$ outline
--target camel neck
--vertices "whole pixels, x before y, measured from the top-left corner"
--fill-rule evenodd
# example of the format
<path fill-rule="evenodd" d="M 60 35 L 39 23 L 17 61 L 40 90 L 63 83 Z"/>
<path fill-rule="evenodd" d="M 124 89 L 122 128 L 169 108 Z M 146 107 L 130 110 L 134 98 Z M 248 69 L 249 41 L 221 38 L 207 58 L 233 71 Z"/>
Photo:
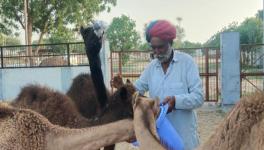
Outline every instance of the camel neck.
<path fill-rule="evenodd" d="M 147 110 L 143 111 L 143 110 L 139 105 L 134 111 L 134 126 L 137 139 L 139 142 L 140 148 L 143 149 L 161 150 L 165 150 L 161 145 L 158 140 L 155 136 L 156 132 L 154 115 L 152 111 L 151 110 Z"/>
<path fill-rule="evenodd" d="M 103 146 L 114 144 L 123 141 L 128 140 L 128 139 L 133 137 L 134 133 L 133 128 L 133 124 L 132 120 L 128 119 L 124 119 L 116 122 L 94 127 L 79 129 L 70 129 L 58 127 L 57 126 L 52 129 L 52 133 L 51 131 L 47 136 L 46 141 L 47 139 L 48 150 L 55 149 L 62 150 L 83 149 L 100 149 L 100 147 L 105 147 Z"/>

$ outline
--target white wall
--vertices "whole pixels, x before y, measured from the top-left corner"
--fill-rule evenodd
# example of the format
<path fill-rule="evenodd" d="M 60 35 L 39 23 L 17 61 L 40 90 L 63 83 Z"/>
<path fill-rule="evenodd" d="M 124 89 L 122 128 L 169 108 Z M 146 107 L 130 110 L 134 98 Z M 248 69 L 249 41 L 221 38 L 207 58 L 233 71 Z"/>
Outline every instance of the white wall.
<path fill-rule="evenodd" d="M 76 66 L 74 67 L 67 67 L 35 68 L 26 68 L 4 69 L 0 69 L 0 100 L 11 100 L 15 98 L 20 92 L 21 88 L 28 84 L 38 84 L 43 85 L 62 92 L 66 93 L 72 83 L 72 80 L 78 75 L 82 73 L 90 73 L 90 69 L 89 66 Z M 109 70 L 110 65 L 109 61 L 110 53 L 109 44 L 106 38 L 103 42 L 102 48 L 100 52 L 101 66 L 104 77 L 104 80 L 107 88 L 111 87 L 109 84 L 110 78 L 110 68 Z"/>
<path fill-rule="evenodd" d="M 0 99 L 8 100 L 12 100 L 13 99 L 17 96 L 21 89 L 23 87 L 28 84 L 38 84 L 46 86 L 56 90 L 58 90 L 64 93 L 68 90 L 72 82 L 72 79 L 76 77 L 78 74 L 83 73 L 89 73 L 89 66 L 83 66 L 79 67 L 63 67 L 41 68 L 26 68 L 8 69 L 4 69 L 0 70 Z"/>

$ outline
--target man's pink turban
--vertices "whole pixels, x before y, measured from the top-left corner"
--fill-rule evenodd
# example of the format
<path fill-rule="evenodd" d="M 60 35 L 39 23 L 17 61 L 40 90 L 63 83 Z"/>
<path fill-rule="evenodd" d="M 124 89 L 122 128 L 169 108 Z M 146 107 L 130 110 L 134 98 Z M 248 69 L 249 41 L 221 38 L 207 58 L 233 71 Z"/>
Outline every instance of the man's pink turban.
<path fill-rule="evenodd" d="M 175 26 L 174 26 L 169 22 L 165 20 L 155 20 L 157 21 L 153 21 L 147 26 L 146 31 L 146 38 L 147 42 L 151 42 L 150 41 L 152 37 L 157 37 L 163 40 L 168 41 L 172 41 L 176 36 L 176 30 Z"/>

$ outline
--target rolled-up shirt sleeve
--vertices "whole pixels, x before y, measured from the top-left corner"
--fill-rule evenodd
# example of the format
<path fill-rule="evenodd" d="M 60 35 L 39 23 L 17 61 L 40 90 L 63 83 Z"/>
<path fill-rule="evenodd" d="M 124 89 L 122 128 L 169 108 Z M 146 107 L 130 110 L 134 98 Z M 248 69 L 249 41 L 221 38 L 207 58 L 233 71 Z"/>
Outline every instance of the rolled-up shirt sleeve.
<path fill-rule="evenodd" d="M 176 100 L 175 107 L 177 109 L 194 109 L 199 107 L 202 106 L 202 105 L 204 101 L 203 91 L 201 77 L 200 79 L 198 67 L 196 63 L 195 63 L 192 58 L 192 62 L 191 60 L 186 67 L 188 68 L 187 71 L 188 69 L 186 76 L 187 83 L 188 93 L 184 94 L 175 95 Z"/>
<path fill-rule="evenodd" d="M 142 95 L 144 95 L 146 91 L 150 90 L 149 89 L 148 85 L 149 71 L 150 69 L 149 64 L 144 70 L 140 76 L 139 79 L 137 79 L 134 85 L 135 86 L 137 91 Z"/>

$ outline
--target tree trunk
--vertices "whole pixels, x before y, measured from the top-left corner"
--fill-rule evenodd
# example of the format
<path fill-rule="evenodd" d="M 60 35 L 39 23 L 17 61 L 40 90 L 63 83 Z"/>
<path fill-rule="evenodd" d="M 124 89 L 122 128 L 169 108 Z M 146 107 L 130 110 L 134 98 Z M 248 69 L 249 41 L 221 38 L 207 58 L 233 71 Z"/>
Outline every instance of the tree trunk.
<path fill-rule="evenodd" d="M 28 45 L 29 45 L 27 49 L 28 53 L 27 51 L 29 58 L 30 66 L 34 66 L 34 63 L 32 55 L 32 45 L 31 47 L 32 43 L 32 19 L 29 15 L 28 20 L 28 34 L 27 32 L 28 38 Z"/>
<path fill-rule="evenodd" d="M 39 44 L 41 44 L 41 42 L 45 33 L 45 31 L 42 31 L 40 34 L 40 35 L 37 45 L 38 43 L 37 49 L 36 47 L 35 55 L 39 55 L 38 54 L 40 48 Z"/>

